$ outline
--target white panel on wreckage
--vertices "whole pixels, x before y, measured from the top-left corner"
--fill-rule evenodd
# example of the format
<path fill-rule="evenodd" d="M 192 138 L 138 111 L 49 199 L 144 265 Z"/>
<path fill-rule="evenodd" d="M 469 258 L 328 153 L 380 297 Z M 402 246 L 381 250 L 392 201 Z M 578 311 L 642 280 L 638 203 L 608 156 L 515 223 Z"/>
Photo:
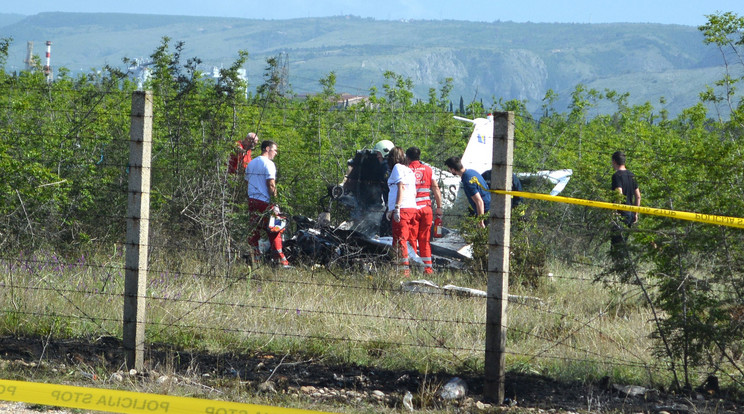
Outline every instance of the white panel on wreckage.
<path fill-rule="evenodd" d="M 467 169 L 473 169 L 481 174 L 492 169 L 493 133 L 493 118 L 490 113 L 486 118 L 480 118 L 470 119 L 454 116 L 455 119 L 473 124 L 474 128 L 461 159 L 463 166 Z M 444 211 L 449 210 L 449 215 L 464 214 L 468 204 L 463 191 L 460 186 L 461 182 L 459 177 L 439 168 L 432 166 L 434 177 L 438 180 L 442 193 Z M 551 191 L 550 195 L 557 195 L 564 189 L 572 174 L 572 169 L 546 170 L 533 173 L 519 172 L 515 174 L 521 178 L 541 177 L 550 181 L 554 186 Z"/>

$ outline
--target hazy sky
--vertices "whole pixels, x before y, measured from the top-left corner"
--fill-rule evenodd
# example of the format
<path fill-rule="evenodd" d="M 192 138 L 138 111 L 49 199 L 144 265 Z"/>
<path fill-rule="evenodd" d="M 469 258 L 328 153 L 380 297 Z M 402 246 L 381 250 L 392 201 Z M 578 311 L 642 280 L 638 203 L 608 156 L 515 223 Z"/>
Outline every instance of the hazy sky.
<path fill-rule="evenodd" d="M 744 0 L 509 0 L 342 0 L 155 0 L 96 1 L 86 0 L 6 0 L 0 12 L 29 15 L 47 11 L 82 12 L 114 12 L 133 13 L 278 19 L 346 15 L 352 15 L 385 20 L 410 19 L 426 19 L 433 20 L 448 19 L 491 22 L 495 20 L 521 22 L 552 22 L 571 23 L 644 22 L 697 26 L 706 22 L 705 15 L 718 12 L 730 11 L 744 17 Z"/>

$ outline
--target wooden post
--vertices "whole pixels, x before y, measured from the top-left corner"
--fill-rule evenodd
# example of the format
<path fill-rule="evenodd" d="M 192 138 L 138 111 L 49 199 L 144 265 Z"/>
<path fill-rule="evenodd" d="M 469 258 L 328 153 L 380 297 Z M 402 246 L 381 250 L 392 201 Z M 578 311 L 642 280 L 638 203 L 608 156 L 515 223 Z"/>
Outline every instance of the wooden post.
<path fill-rule="evenodd" d="M 489 240 L 487 299 L 484 399 L 500 405 L 504 399 L 505 373 L 505 361 L 508 291 L 511 206 L 511 196 L 492 194 L 489 215 Z M 491 178 L 491 189 L 504 190 L 511 190 L 512 177 L 514 123 L 514 112 L 509 112 L 494 113 L 493 152 Z"/>
<path fill-rule="evenodd" d="M 131 117 L 129 172 L 125 278 L 123 322 L 123 343 L 127 367 L 142 371 L 144 362 L 146 288 L 148 261 L 149 212 L 152 118 L 152 93 L 148 91 L 137 91 L 132 94 Z"/>

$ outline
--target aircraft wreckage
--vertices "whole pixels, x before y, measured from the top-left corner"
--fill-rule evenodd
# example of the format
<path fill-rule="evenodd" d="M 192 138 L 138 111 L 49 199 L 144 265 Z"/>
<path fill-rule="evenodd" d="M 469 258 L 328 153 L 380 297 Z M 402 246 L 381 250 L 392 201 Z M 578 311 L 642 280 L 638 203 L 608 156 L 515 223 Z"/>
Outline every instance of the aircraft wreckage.
<path fill-rule="evenodd" d="M 387 194 L 386 169 L 374 149 L 357 150 L 354 157 L 348 161 L 349 170 L 343 183 L 329 188 L 322 200 L 328 200 L 326 211 L 315 220 L 302 216 L 292 217 L 295 229 L 291 237 L 284 241 L 286 253 L 294 257 L 291 261 L 331 266 L 355 267 L 373 271 L 381 264 L 390 262 L 388 257 L 392 257 L 392 239 L 390 222 L 384 218 L 385 200 Z M 490 115 L 486 118 L 469 119 L 454 117 L 459 120 L 472 123 L 474 128 L 462 159 L 465 168 L 474 169 L 486 177 L 490 176 L 492 161 L 493 129 L 493 119 Z M 441 269 L 464 269 L 472 255 L 471 247 L 456 230 L 444 227 L 442 231 L 442 237 L 431 237 L 433 267 Z M 445 216 L 465 216 L 467 202 L 463 191 L 460 187 L 460 178 L 435 166 L 430 165 L 441 190 Z M 557 195 L 564 189 L 572 174 L 572 169 L 516 174 L 527 187 L 544 187 L 544 183 L 549 185 L 551 195 Z M 334 202 L 348 209 L 348 219 L 335 226 L 331 224 L 330 210 Z M 423 262 L 409 244 L 409 257 L 413 267 L 423 267 Z"/>

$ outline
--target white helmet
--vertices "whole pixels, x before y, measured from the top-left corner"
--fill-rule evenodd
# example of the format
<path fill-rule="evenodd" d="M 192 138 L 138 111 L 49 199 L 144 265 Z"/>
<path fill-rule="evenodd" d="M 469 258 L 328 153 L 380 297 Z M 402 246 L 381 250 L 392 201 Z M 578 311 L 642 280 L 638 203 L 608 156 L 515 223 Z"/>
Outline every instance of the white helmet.
<path fill-rule="evenodd" d="M 379 152 L 385 158 L 394 147 L 394 145 L 391 141 L 387 140 L 382 140 L 375 144 L 375 145 L 373 149 L 374 151 Z"/>

